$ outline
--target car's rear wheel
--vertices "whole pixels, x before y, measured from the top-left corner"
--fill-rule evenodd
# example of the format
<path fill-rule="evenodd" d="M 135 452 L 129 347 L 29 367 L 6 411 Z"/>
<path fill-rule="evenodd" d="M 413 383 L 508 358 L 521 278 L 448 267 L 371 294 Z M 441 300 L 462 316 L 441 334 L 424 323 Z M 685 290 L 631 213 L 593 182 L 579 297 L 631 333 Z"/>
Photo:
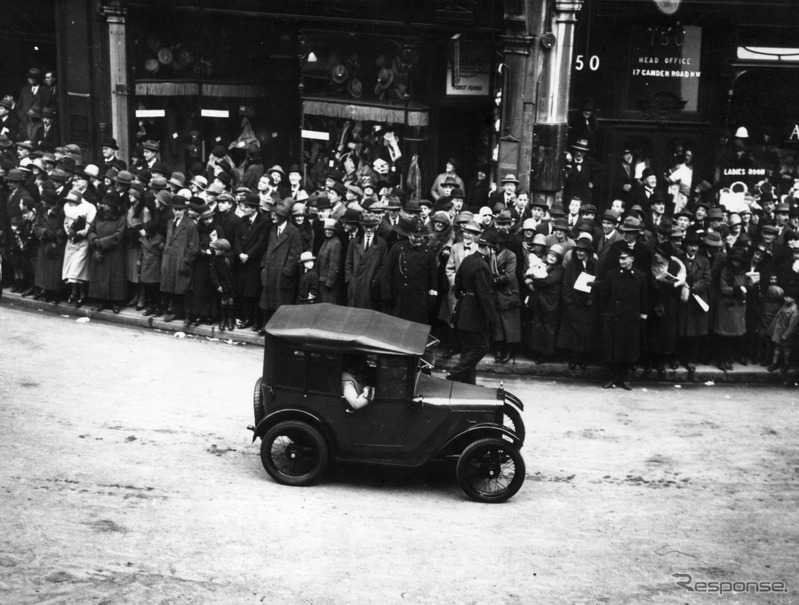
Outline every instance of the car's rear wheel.
<path fill-rule="evenodd" d="M 496 503 L 505 501 L 518 492 L 524 482 L 526 469 L 521 453 L 509 443 L 501 439 L 486 438 L 475 441 L 466 447 L 458 460 L 456 473 L 459 485 L 468 497 L 480 502 Z"/>
<path fill-rule="evenodd" d="M 254 418 L 256 428 L 265 415 L 265 410 L 263 402 L 263 396 L 261 387 L 262 385 L 262 378 L 259 377 L 255 384 L 253 395 Z"/>
<path fill-rule="evenodd" d="M 314 483 L 326 469 L 329 456 L 327 444 L 321 434 L 313 427 L 303 422 L 295 421 L 280 422 L 268 430 L 262 438 L 261 449 L 261 457 L 264 468 L 273 479 L 280 483 L 297 486 L 305 486 Z"/>
<path fill-rule="evenodd" d="M 503 425 L 508 429 L 515 433 L 521 442 L 524 442 L 526 434 L 526 429 L 519 410 L 511 404 L 505 403 L 503 409 Z"/>

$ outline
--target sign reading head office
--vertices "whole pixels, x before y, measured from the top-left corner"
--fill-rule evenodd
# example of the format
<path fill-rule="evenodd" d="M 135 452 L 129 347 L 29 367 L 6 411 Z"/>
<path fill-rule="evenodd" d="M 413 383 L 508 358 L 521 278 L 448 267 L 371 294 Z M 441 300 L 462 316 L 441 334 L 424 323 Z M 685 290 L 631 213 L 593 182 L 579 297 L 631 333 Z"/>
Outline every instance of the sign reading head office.
<path fill-rule="evenodd" d="M 628 109 L 638 109 L 647 100 L 658 94 L 668 94 L 684 102 L 683 111 L 698 111 L 699 84 L 701 75 L 701 27 L 676 25 L 638 26 L 632 29 L 630 40 L 630 70 L 628 74 Z"/>

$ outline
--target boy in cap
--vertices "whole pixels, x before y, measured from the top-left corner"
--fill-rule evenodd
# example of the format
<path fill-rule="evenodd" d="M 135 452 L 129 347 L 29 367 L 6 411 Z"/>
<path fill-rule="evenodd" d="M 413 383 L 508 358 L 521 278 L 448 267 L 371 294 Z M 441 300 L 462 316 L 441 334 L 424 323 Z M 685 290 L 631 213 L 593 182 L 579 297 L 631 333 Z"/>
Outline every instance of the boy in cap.
<path fill-rule="evenodd" d="M 301 253 L 299 261 L 301 266 L 302 274 L 299 281 L 298 290 L 297 304 L 311 304 L 317 301 L 319 294 L 319 277 L 318 273 L 314 267 L 314 262 L 316 259 L 310 251 Z"/>
<path fill-rule="evenodd" d="M 168 222 L 161 269 L 161 292 L 169 296 L 168 312 L 164 318 L 164 322 L 170 322 L 176 319 L 183 319 L 185 311 L 185 305 L 184 296 L 191 286 L 191 280 L 193 264 L 199 249 L 199 235 L 196 223 L 187 216 L 188 204 L 188 198 L 183 195 L 175 195 L 172 200 L 173 219 Z"/>
<path fill-rule="evenodd" d="M 210 245 L 213 255 L 210 265 L 210 277 L 211 283 L 217 294 L 219 313 L 219 321 L 218 328 L 220 332 L 234 329 L 234 287 L 233 262 L 230 242 L 226 239 L 222 238 L 211 241 Z"/>

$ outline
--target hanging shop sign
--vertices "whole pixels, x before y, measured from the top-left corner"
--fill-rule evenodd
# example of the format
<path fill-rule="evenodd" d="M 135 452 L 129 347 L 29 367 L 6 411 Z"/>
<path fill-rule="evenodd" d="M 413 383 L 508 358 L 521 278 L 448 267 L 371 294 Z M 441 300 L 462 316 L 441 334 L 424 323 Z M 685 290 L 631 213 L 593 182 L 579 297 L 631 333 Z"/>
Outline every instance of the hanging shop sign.
<path fill-rule="evenodd" d="M 656 95 L 670 95 L 683 104 L 683 111 L 698 111 L 698 101 L 699 85 L 701 74 L 701 26 L 660 25 L 634 28 L 631 33 L 628 108 L 639 108 Z"/>
<path fill-rule="evenodd" d="M 460 34 L 456 34 L 449 41 L 449 48 L 447 69 L 446 92 L 447 96 L 486 96 L 490 95 L 491 49 L 487 41 L 471 39 L 466 39 Z"/>

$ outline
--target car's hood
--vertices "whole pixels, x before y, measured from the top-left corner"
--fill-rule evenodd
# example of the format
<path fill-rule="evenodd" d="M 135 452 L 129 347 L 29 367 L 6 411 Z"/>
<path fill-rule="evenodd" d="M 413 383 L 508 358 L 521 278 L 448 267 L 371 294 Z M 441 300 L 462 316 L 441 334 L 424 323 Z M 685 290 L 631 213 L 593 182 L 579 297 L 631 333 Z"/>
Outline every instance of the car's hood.
<path fill-rule="evenodd" d="M 502 401 L 497 399 L 497 389 L 451 381 L 422 374 L 418 378 L 415 396 L 423 396 L 425 403 L 434 404 L 442 404 L 459 406 L 481 405 L 485 406 L 502 405 Z"/>

